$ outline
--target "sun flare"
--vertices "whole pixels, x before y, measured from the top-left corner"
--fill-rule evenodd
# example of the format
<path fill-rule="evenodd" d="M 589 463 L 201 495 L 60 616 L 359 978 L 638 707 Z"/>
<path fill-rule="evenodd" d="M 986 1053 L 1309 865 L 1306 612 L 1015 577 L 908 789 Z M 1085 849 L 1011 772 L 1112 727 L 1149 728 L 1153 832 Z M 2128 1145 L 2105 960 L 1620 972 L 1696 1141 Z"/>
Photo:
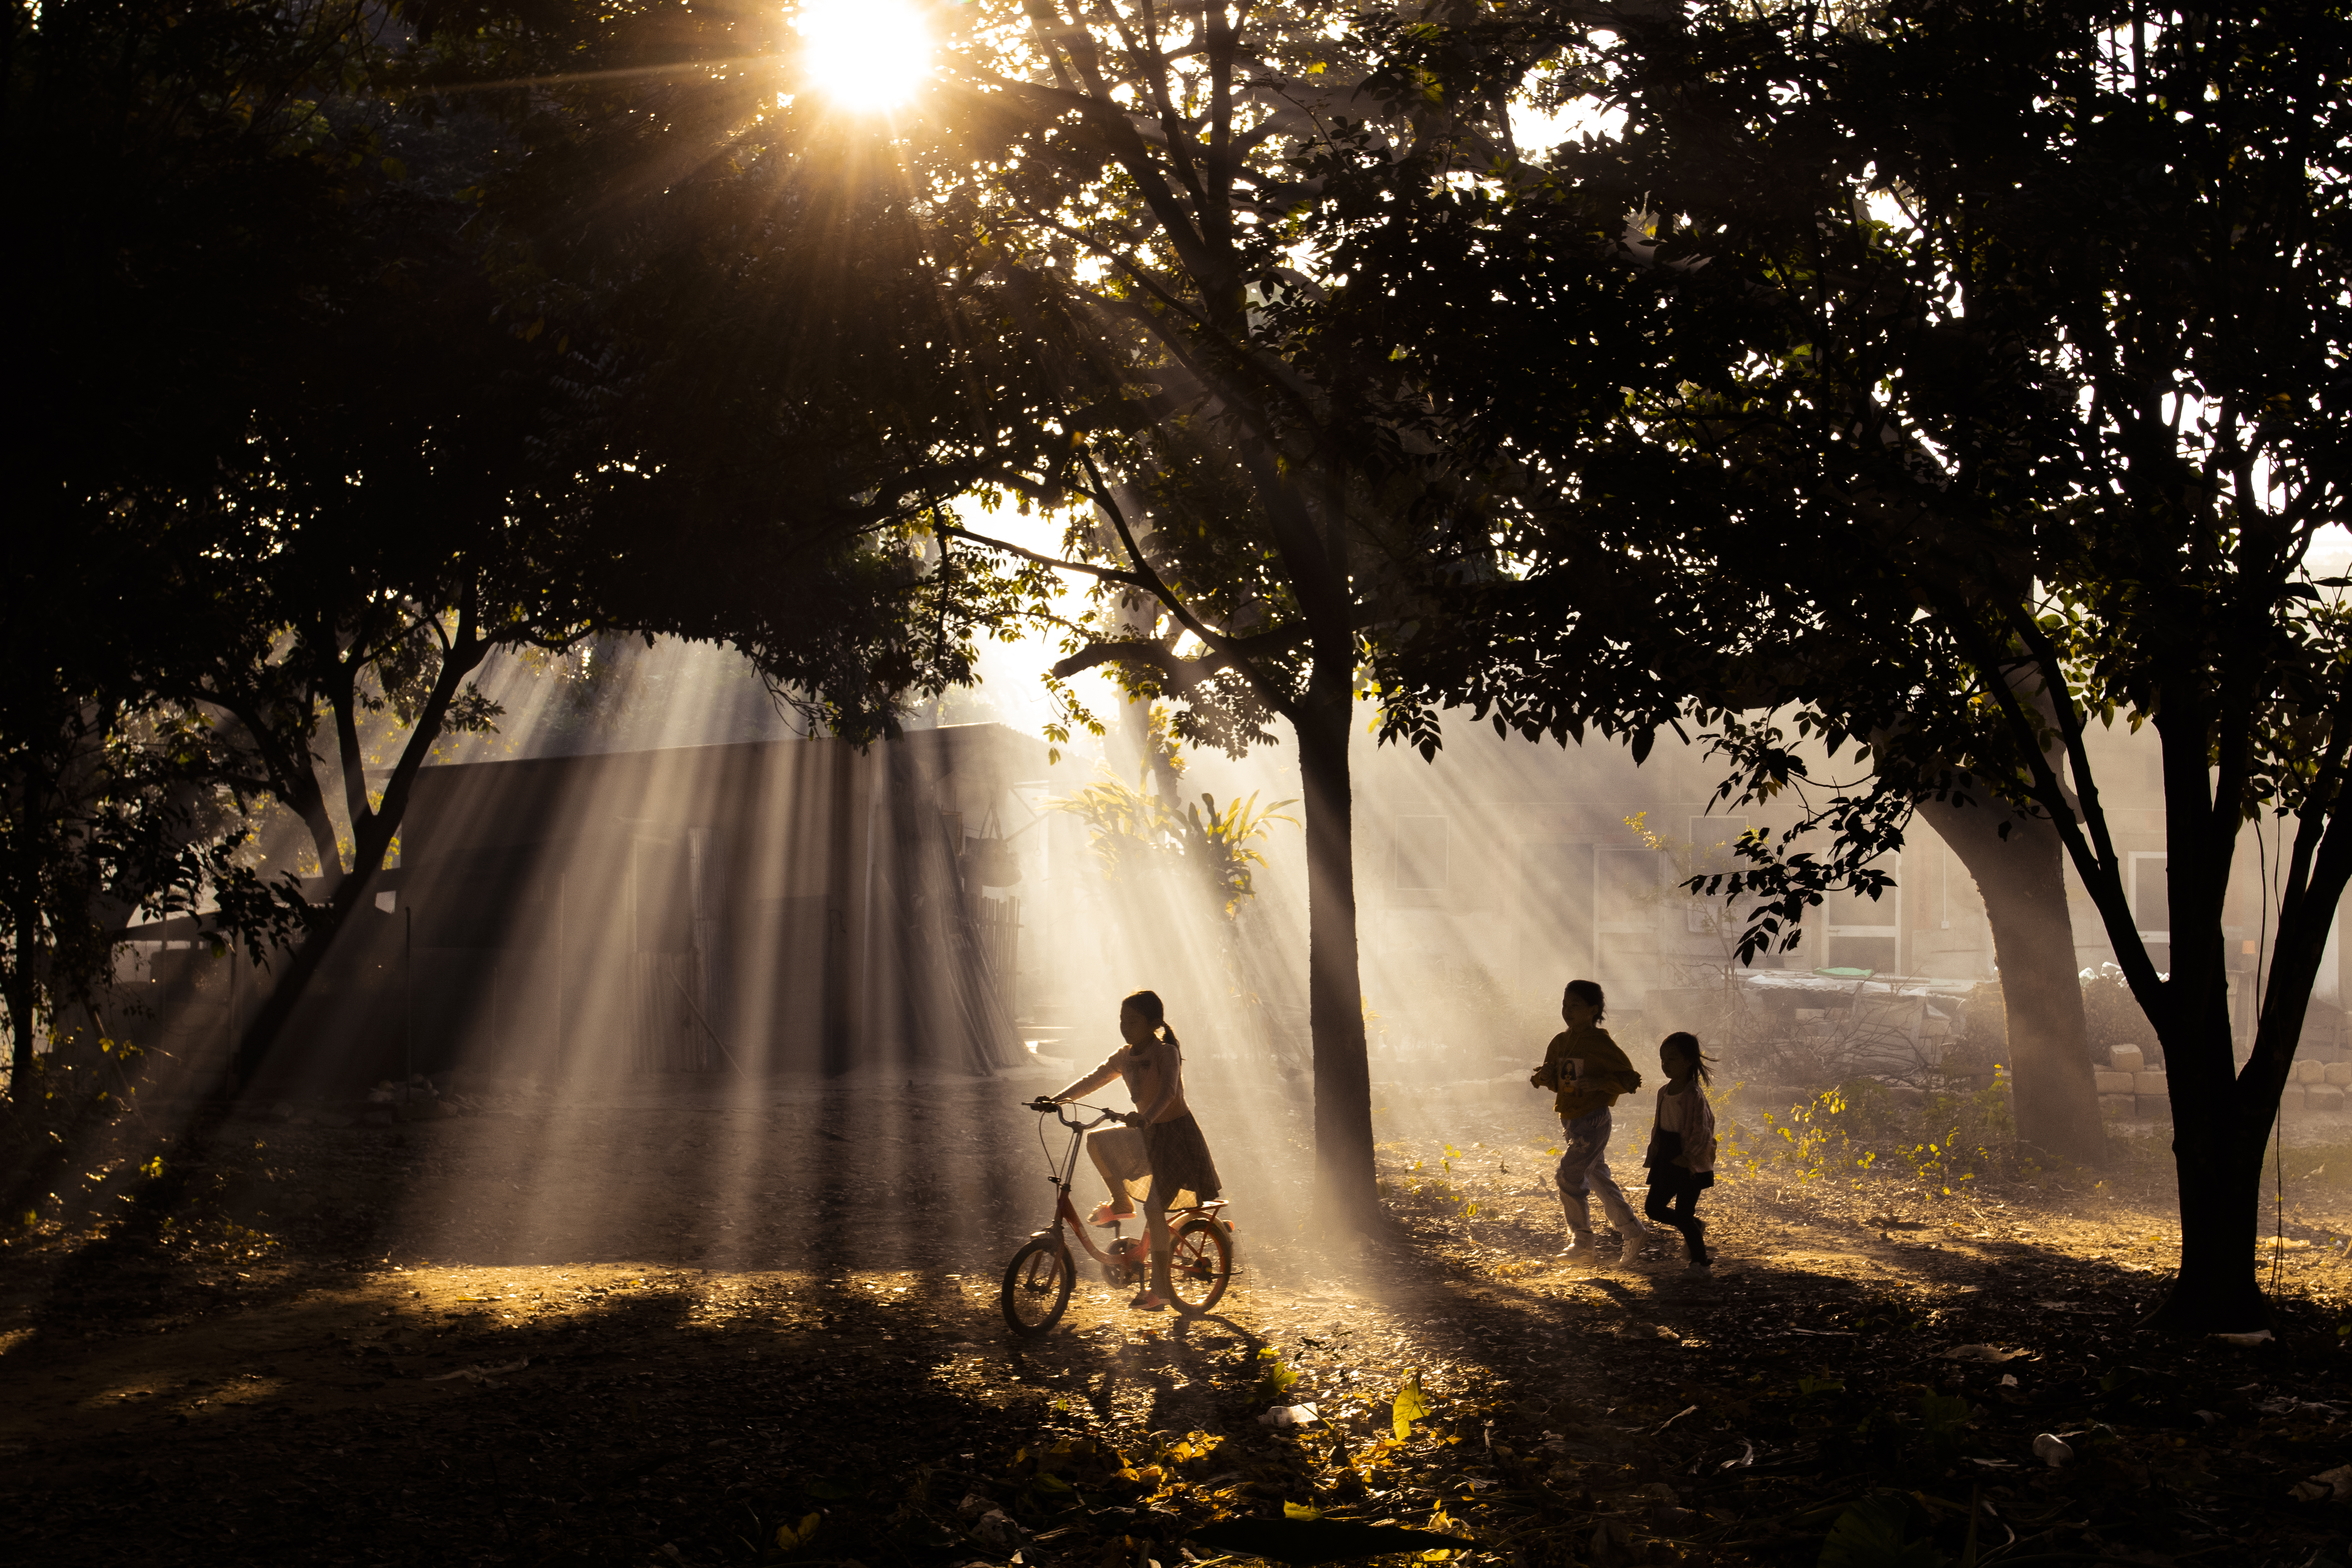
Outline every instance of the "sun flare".
<path fill-rule="evenodd" d="M 808 0 L 798 8 L 793 22 L 803 41 L 803 66 L 810 84 L 844 107 L 867 110 L 886 109 L 908 99 L 930 73 L 932 40 L 922 8 L 905 0 Z"/>

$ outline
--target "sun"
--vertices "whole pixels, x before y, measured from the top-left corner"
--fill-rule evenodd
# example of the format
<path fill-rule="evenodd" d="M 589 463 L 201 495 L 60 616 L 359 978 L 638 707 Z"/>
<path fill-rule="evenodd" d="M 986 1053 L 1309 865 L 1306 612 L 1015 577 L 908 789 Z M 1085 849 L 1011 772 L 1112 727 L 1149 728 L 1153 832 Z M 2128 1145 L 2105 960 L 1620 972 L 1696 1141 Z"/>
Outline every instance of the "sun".
<path fill-rule="evenodd" d="M 907 0 L 804 0 L 794 15 L 793 25 L 803 39 L 802 62 L 808 82 L 843 107 L 869 110 L 885 110 L 907 100 L 930 73 L 932 41 L 923 9 Z"/>

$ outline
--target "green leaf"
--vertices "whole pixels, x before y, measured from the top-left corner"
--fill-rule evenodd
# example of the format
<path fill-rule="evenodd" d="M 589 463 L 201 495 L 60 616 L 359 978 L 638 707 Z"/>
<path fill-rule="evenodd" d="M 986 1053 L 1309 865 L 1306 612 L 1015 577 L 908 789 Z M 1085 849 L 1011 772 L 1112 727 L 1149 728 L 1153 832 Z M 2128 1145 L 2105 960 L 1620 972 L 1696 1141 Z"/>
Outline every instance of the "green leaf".
<path fill-rule="evenodd" d="M 1318 1520 L 1323 1517 L 1321 1510 L 1309 1505 L 1286 1501 L 1284 1505 L 1284 1514 L 1286 1519 L 1298 1520 Z"/>
<path fill-rule="evenodd" d="M 1947 1560 L 1929 1539 L 1910 1540 L 1911 1509 L 1900 1493 L 1880 1493 L 1856 1502 L 1841 1515 L 1826 1536 L 1819 1560 L 1819 1568 L 1944 1568 Z"/>
<path fill-rule="evenodd" d="M 1432 1409 L 1421 1387 L 1417 1369 L 1409 1372 L 1394 1400 L 1392 1406 L 1392 1424 L 1396 1440 L 1402 1441 L 1410 1436 L 1412 1421 L 1430 1416 Z"/>
<path fill-rule="evenodd" d="M 1952 1395 L 1942 1395 L 1930 1393 L 1922 1395 L 1918 1403 L 1919 1414 L 1929 1431 L 1939 1435 L 1954 1431 L 1967 1423 L 1971 1414 L 1971 1407 L 1967 1398 Z"/>
<path fill-rule="evenodd" d="M 1187 1543 L 1229 1553 L 1258 1557 L 1289 1564 L 1307 1565 L 1433 1549 L 1462 1550 L 1478 1544 L 1470 1539 L 1402 1527 L 1357 1521 L 1286 1517 L 1282 1519 L 1234 1519 L 1210 1524 L 1192 1531 Z"/>
<path fill-rule="evenodd" d="M 1262 1370 L 1255 1390 L 1259 1397 L 1272 1398 L 1281 1396 L 1298 1382 L 1300 1374 L 1282 1362 L 1275 1349 L 1269 1346 L 1261 1348 L 1257 1353 Z"/>

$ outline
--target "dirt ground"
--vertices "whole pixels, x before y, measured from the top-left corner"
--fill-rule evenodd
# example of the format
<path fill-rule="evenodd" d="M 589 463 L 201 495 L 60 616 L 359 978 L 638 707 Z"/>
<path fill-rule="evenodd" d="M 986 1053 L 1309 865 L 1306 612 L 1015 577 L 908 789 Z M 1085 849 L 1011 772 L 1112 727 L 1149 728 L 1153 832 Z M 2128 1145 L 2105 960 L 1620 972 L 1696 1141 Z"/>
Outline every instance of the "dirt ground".
<path fill-rule="evenodd" d="M 1541 1105 L 1488 1094 L 1393 1093 L 1381 1113 L 1382 1183 L 1399 1226 L 1382 1240 L 1331 1242 L 1307 1221 L 1303 1118 L 1221 1149 L 1241 1244 L 1234 1291 L 1204 1319 L 1139 1314 L 1090 1277 L 1055 1333 L 1018 1342 L 997 1316 L 1002 1266 L 1050 1205 L 1033 1121 L 1010 1108 L 1051 1079 L 856 1079 L 791 1092 L 654 1089 L 591 1104 L 487 1097 L 466 1114 L 380 1129 L 236 1120 L 161 1144 L 161 1167 L 136 1168 L 173 1112 L 155 1106 L 73 1204 L 10 1237 L 0 1258 L 0 1527 L 12 1560 L 38 1563 L 798 1563 L 1126 1565 L 1220 1558 L 1186 1532 L 1219 1517 L 1292 1530 L 1381 1521 L 1466 1537 L 1459 1556 L 1518 1568 L 1627 1563 L 2204 1562 L 2342 1568 L 2352 1503 L 2352 1438 L 2347 1190 L 2305 1157 L 2276 1258 L 2278 1337 L 2253 1346 L 2168 1341 L 2132 1327 L 2163 1287 L 2177 1245 L 2161 1151 L 2139 1139 L 2105 1170 L 1968 1181 L 1951 1199 L 1905 1178 L 1801 1170 L 1785 1161 L 1730 1168 L 1703 1205 L 1724 1264 L 1697 1279 L 1659 1247 L 1643 1265 L 1565 1266 Z M 1400 1439 L 1398 1394 L 1412 1381 L 1430 1408 Z M 1269 1427 L 1262 1415 L 1311 1405 L 1307 1426 Z M 2071 1450 L 2055 1468 L 2033 1451 L 2046 1432 Z"/>

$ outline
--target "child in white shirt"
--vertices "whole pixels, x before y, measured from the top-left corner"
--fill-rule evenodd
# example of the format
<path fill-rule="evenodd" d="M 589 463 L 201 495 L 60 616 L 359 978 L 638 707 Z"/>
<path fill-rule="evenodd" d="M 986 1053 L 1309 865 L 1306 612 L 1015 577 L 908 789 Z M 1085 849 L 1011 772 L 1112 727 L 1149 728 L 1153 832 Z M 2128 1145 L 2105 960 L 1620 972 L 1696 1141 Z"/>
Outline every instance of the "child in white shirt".
<path fill-rule="evenodd" d="M 1680 1231 L 1687 1246 L 1689 1271 L 1699 1274 L 1710 1271 L 1713 1261 L 1705 1245 L 1705 1225 L 1694 1214 L 1700 1194 L 1714 1184 L 1713 1171 L 1717 1147 L 1714 1112 L 1704 1088 L 1709 1077 L 1708 1063 L 1693 1034 L 1677 1032 L 1665 1037 L 1660 1047 L 1661 1068 L 1667 1079 L 1659 1092 L 1653 1132 L 1644 1163 L 1651 1174 L 1645 1217 Z"/>

